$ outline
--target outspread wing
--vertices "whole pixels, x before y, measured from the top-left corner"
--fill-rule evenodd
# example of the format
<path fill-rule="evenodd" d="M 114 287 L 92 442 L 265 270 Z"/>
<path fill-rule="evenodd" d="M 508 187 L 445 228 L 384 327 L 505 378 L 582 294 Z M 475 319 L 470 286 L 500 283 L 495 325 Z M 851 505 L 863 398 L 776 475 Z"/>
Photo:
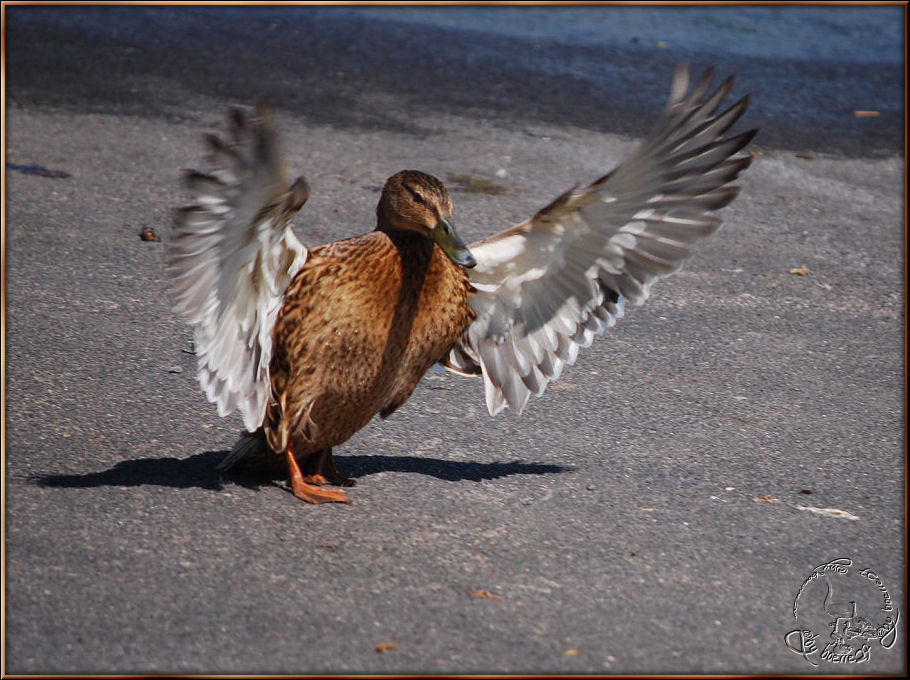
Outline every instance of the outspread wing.
<path fill-rule="evenodd" d="M 195 203 L 177 211 L 177 234 L 170 247 L 168 264 L 175 307 L 193 328 L 198 367 L 198 377 L 208 399 L 217 404 L 221 416 L 240 410 L 247 430 L 254 431 L 262 424 L 269 392 L 269 366 L 272 350 L 272 328 L 287 286 L 306 261 L 307 251 L 291 230 L 289 221 L 305 202 L 310 190 L 302 177 L 288 187 L 284 163 L 267 108 L 262 103 L 251 116 L 237 108 L 231 110 L 227 141 L 211 134 L 207 138 L 209 171 L 185 171 L 185 181 Z"/>
<path fill-rule="evenodd" d="M 732 86 L 732 76 L 708 95 L 712 74 L 710 69 L 689 93 L 689 68 L 680 66 L 676 69 L 666 110 L 656 126 L 633 153 L 612 172 L 584 188 L 569 190 L 527 221 L 469 247 L 478 264 L 469 274 L 477 292 L 471 301 L 477 317 L 447 358 L 446 367 L 461 374 L 483 374 L 487 407 L 494 416 L 507 405 L 521 413 L 531 395 L 540 395 L 548 383 L 558 378 L 564 366 L 574 364 L 578 351 L 622 317 L 625 300 L 639 306 L 647 299 L 652 282 L 679 270 L 695 242 L 715 231 L 722 222 L 712 212 L 727 205 L 738 194 L 738 187 L 727 186 L 751 162 L 751 155 L 736 155 L 752 138 L 757 130 L 725 136 L 747 107 L 747 97 L 716 114 Z"/>

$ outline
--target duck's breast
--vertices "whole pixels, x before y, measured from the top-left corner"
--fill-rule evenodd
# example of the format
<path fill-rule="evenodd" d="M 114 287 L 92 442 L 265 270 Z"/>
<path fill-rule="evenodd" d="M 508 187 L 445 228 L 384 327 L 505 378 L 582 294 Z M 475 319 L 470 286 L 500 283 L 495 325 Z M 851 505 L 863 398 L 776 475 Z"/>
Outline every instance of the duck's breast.
<path fill-rule="evenodd" d="M 474 313 L 467 301 L 472 289 L 464 269 L 452 263 L 438 247 L 434 247 L 423 280 L 408 334 L 407 346 L 397 371 L 396 381 L 389 399 L 382 411 L 383 417 L 387 416 L 409 397 L 422 377 L 431 366 L 445 357 L 466 328 L 474 320 Z"/>
<path fill-rule="evenodd" d="M 291 418 L 291 431 L 299 431 L 317 448 L 338 445 L 366 424 L 377 412 L 387 416 L 409 397 L 425 372 L 437 361 L 443 358 L 474 316 L 467 299 L 471 289 L 465 271 L 452 263 L 433 243 L 393 241 L 387 234 L 379 231 L 313 249 L 308 263 L 289 286 L 275 327 L 272 384 L 277 404 L 284 396 L 280 417 Z"/>

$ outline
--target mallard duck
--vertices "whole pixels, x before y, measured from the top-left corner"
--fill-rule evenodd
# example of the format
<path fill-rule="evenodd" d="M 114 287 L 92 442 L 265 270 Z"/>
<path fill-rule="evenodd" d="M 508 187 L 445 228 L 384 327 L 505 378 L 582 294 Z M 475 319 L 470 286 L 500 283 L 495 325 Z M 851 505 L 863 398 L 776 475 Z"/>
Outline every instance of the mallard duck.
<path fill-rule="evenodd" d="M 335 468 L 331 452 L 377 415 L 386 419 L 408 399 L 424 374 L 436 363 L 460 375 L 482 376 L 488 412 L 493 416 L 507 406 L 520 413 L 532 395 L 540 395 L 594 338 L 623 316 L 625 302 L 642 305 L 653 282 L 680 269 L 693 243 L 717 230 L 722 221 L 712 212 L 729 204 L 739 191 L 729 184 L 749 165 L 752 156 L 739 153 L 757 131 L 725 135 L 747 108 L 747 97 L 716 114 L 733 85 L 731 76 L 710 94 L 711 70 L 690 91 L 688 67 L 676 68 L 666 110 L 649 136 L 617 168 L 587 186 L 566 191 L 530 219 L 479 242 L 466 245 L 453 227 L 453 202 L 443 183 L 429 174 L 406 169 L 384 182 L 373 232 L 308 249 L 297 239 L 289 223 L 310 195 L 304 178 L 289 181 L 269 109 L 260 103 L 253 112 L 232 108 L 227 139 L 207 136 L 209 171 L 184 174 L 194 204 L 179 210 L 168 263 L 176 309 L 193 328 L 199 381 L 222 417 L 239 410 L 247 431 L 220 467 L 271 461 L 286 465 L 293 495 L 309 503 L 350 502 L 344 489 L 327 487 L 352 485 Z"/>

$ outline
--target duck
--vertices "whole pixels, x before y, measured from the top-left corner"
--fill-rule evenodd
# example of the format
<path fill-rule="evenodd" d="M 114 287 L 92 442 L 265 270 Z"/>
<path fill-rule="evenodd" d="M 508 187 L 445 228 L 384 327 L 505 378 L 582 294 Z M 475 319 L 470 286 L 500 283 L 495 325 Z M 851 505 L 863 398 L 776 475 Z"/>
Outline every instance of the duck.
<path fill-rule="evenodd" d="M 310 197 L 310 186 L 303 176 L 290 180 L 270 107 L 261 100 L 253 108 L 231 107 L 225 135 L 207 134 L 206 170 L 185 170 L 184 183 L 192 201 L 177 210 L 167 265 L 174 308 L 192 328 L 199 384 L 222 418 L 239 411 L 246 429 L 218 468 L 223 471 L 269 467 L 286 471 L 293 496 L 312 504 L 352 502 L 346 490 L 355 483 L 337 472 L 332 452 L 378 415 L 385 420 L 407 401 L 424 375 L 436 364 L 457 375 L 482 379 L 487 412 L 494 416 L 507 407 L 520 414 L 592 342 L 623 317 L 626 305 L 642 306 L 654 282 L 680 270 L 695 244 L 722 226 L 717 212 L 736 198 L 740 187 L 730 184 L 751 164 L 752 154 L 743 151 L 758 130 L 728 133 L 748 107 L 749 95 L 720 110 L 734 83 L 731 75 L 712 90 L 713 68 L 691 87 L 688 65 L 676 66 L 665 111 L 635 150 L 609 173 L 563 192 L 528 219 L 477 242 L 466 245 L 455 228 L 453 200 L 442 181 L 424 171 L 401 170 L 384 181 L 372 231 L 309 248 L 295 234 L 291 222 Z"/>

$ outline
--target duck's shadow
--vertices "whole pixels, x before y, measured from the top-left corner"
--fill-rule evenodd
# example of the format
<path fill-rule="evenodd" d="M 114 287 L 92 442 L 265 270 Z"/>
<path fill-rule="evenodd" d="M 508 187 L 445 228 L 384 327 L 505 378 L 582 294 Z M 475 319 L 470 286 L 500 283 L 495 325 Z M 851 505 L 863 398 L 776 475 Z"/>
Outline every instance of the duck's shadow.
<path fill-rule="evenodd" d="M 248 488 L 257 488 L 285 480 L 284 474 L 222 473 L 215 468 L 228 451 L 205 451 L 186 459 L 170 458 L 148 458 L 119 462 L 108 470 L 83 474 L 44 475 L 33 478 L 39 486 L 50 487 L 82 488 L 104 486 L 131 486 L 152 485 L 179 488 L 196 488 L 220 490 L 224 479 Z M 425 457 L 376 455 L 372 456 L 335 456 L 341 474 L 355 479 L 380 472 L 404 472 L 422 474 L 448 481 L 479 481 L 524 474 L 538 475 L 566 472 L 573 468 L 558 465 L 517 461 L 484 463 L 451 461 Z"/>

